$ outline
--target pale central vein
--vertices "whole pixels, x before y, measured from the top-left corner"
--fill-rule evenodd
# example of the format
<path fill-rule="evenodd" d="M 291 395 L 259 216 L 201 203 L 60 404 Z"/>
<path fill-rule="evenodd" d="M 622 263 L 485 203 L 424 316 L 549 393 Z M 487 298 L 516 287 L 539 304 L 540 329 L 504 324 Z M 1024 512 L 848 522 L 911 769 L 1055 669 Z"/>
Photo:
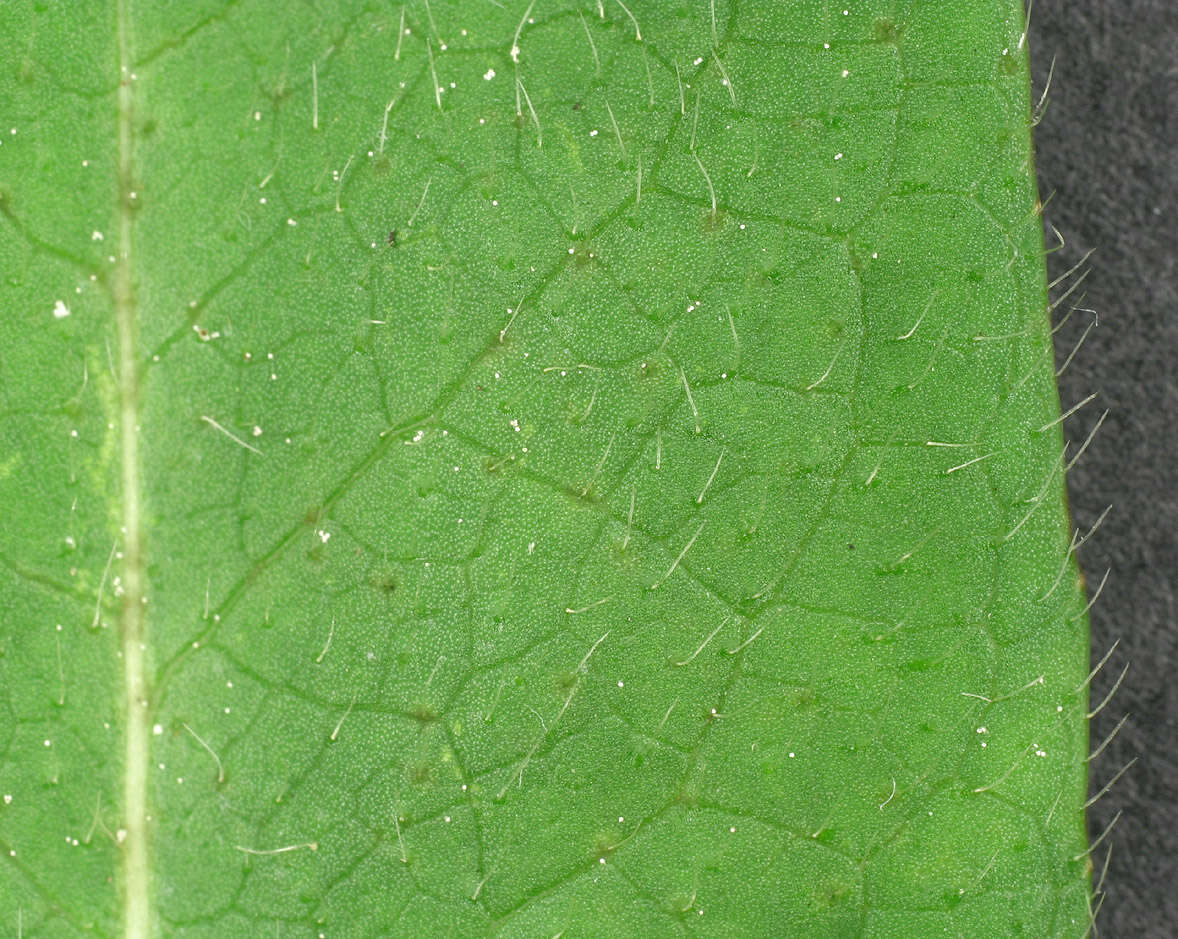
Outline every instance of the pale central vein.
<path fill-rule="evenodd" d="M 119 0 L 117 11 L 119 82 L 117 102 L 119 197 L 118 213 L 119 243 L 113 282 L 113 294 L 118 342 L 118 388 L 122 497 L 123 587 L 121 624 L 124 685 L 125 743 L 123 769 L 123 823 L 122 894 L 124 939 L 147 939 L 150 933 L 150 906 L 147 813 L 147 786 L 149 751 L 144 614 L 144 562 L 140 504 L 141 487 L 137 431 L 139 376 L 137 360 L 137 329 L 133 274 L 133 204 L 138 195 L 135 190 L 132 133 L 133 101 L 130 49 L 128 0 Z"/>

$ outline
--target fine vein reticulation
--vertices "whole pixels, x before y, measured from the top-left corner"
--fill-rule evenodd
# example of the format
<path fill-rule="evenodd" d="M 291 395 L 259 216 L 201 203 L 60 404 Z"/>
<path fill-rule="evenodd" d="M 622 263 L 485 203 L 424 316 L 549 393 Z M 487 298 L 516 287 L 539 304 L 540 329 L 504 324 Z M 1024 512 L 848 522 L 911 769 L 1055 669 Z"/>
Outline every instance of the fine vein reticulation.
<path fill-rule="evenodd" d="M 1088 441 L 1069 441 L 1052 374 L 1051 329 L 1082 273 L 1048 287 L 1031 149 L 1024 13 L 1016 0 L 819 0 L 343 2 L 330 9 L 257 0 L 170 5 L 134 0 L 46 11 L 30 1 L 0 6 L 0 88 L 13 114 L 0 139 L 0 326 L 0 577 L 11 600 L 0 630 L 0 928 L 26 937 L 731 936 L 1085 935 L 1092 923 L 1085 795 L 1089 720 L 1086 599 L 1063 495 L 1063 475 Z"/>

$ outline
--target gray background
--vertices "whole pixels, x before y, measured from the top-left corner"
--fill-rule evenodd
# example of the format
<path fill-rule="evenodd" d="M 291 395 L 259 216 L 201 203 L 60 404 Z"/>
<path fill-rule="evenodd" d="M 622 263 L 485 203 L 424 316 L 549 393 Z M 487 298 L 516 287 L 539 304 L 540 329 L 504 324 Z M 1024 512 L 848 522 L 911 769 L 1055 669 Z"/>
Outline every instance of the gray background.
<path fill-rule="evenodd" d="M 1042 199 L 1055 192 L 1043 216 L 1063 234 L 1067 246 L 1047 258 L 1052 279 L 1095 248 L 1081 306 L 1094 310 L 1100 320 L 1059 382 L 1065 410 L 1096 390 L 1100 395 L 1064 425 L 1074 453 L 1106 407 L 1112 412 L 1067 481 L 1075 524 L 1086 530 L 1110 502 L 1114 509 L 1079 556 L 1092 592 L 1109 566 L 1113 569 L 1092 614 L 1093 665 L 1118 638 L 1120 644 L 1092 685 L 1094 707 L 1110 689 L 1127 662 L 1132 664 L 1124 683 L 1091 727 L 1094 748 L 1127 712 L 1130 719 L 1093 765 L 1093 794 L 1134 756 L 1138 761 L 1090 811 L 1089 832 L 1096 838 L 1120 810 L 1122 817 L 1094 855 L 1098 876 L 1110 843 L 1112 850 L 1096 932 L 1106 937 L 1173 937 L 1178 935 L 1178 679 L 1174 666 L 1178 615 L 1174 586 L 1178 565 L 1178 290 L 1175 257 L 1178 246 L 1178 0 L 1037 0 L 1030 30 L 1034 98 L 1042 91 L 1053 55 L 1056 59 L 1047 112 L 1034 133 Z M 1077 310 L 1057 336 L 1057 362 L 1061 365 L 1094 315 Z"/>

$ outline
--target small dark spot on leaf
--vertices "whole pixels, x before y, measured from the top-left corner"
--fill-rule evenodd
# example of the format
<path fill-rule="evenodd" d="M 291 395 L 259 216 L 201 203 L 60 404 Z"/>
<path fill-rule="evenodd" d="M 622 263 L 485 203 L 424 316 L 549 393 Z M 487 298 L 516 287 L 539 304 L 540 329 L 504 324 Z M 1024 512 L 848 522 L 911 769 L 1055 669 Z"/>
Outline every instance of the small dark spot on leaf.
<path fill-rule="evenodd" d="M 370 583 L 376 589 L 391 595 L 397 590 L 398 583 L 390 572 L 381 572 L 372 577 Z"/>
<path fill-rule="evenodd" d="M 557 681 L 558 688 L 563 692 L 569 692 L 577 683 L 577 675 L 572 672 L 561 674 Z"/>
<path fill-rule="evenodd" d="M 903 32 L 903 26 L 888 18 L 882 18 L 876 20 L 873 26 L 873 36 L 877 42 L 895 44 L 901 39 Z"/>
<path fill-rule="evenodd" d="M 845 884 L 836 883 L 818 886 L 813 895 L 815 906 L 821 909 L 830 909 L 847 900 L 852 896 L 852 888 Z"/>
<path fill-rule="evenodd" d="M 852 270 L 857 273 L 861 272 L 865 266 L 865 256 L 853 245 L 848 245 L 848 254 L 849 264 Z"/>
<path fill-rule="evenodd" d="M 795 690 L 791 695 L 795 706 L 800 709 L 804 709 L 813 706 L 817 700 L 817 695 L 811 688 L 806 687 Z"/>
<path fill-rule="evenodd" d="M 587 485 L 583 485 L 578 488 L 573 488 L 569 490 L 569 494 L 579 501 L 587 503 L 596 503 L 600 501 L 601 497 L 595 483 L 591 482 Z"/>
<path fill-rule="evenodd" d="M 737 600 L 737 605 L 741 612 L 746 616 L 751 616 L 755 614 L 758 606 L 758 599 L 750 596 L 742 597 Z"/>
<path fill-rule="evenodd" d="M 432 723 L 438 719 L 438 715 L 432 706 L 425 704 L 419 704 L 410 711 L 410 714 L 414 719 L 423 724 Z"/>
<path fill-rule="evenodd" d="M 699 797 L 697 792 L 693 789 L 685 787 L 677 792 L 674 798 L 675 802 L 686 807 L 691 808 L 696 806 Z"/>
<path fill-rule="evenodd" d="M 387 241 L 390 246 L 396 247 L 397 241 L 397 229 L 392 229 L 389 233 L 387 237 Z"/>
<path fill-rule="evenodd" d="M 515 461 L 516 456 L 513 452 L 505 456 L 491 455 L 484 458 L 483 463 L 484 470 L 489 474 L 494 474 L 499 473 Z"/>
<path fill-rule="evenodd" d="M 810 116 L 806 117 L 799 117 L 792 120 L 789 125 L 791 129 L 812 140 L 816 138 L 823 128 L 823 122 L 816 117 Z"/>
<path fill-rule="evenodd" d="M 814 840 L 822 844 L 826 844 L 835 840 L 838 829 L 828 827 L 823 829 L 817 834 L 813 836 Z"/>
<path fill-rule="evenodd" d="M 622 840 L 622 836 L 616 832 L 609 833 L 605 832 L 600 832 L 595 835 L 591 849 L 590 858 L 594 860 L 609 856 L 617 846 L 618 842 Z"/>
<path fill-rule="evenodd" d="M 647 359 L 640 362 L 637 368 L 637 373 L 640 378 L 649 379 L 659 377 L 663 370 L 663 363 L 658 360 Z"/>
<path fill-rule="evenodd" d="M 596 254 L 588 245 L 582 245 L 577 247 L 573 255 L 574 265 L 579 268 L 584 268 L 597 258 Z"/>

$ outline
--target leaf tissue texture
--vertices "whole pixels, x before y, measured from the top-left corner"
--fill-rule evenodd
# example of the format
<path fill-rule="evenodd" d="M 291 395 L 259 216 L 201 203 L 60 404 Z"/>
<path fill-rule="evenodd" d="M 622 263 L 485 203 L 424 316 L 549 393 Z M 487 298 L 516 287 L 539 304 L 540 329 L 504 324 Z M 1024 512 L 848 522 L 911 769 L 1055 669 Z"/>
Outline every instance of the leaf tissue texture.
<path fill-rule="evenodd" d="M 0 933 L 25 937 L 967 937 L 1083 935 L 1088 927 L 1086 610 L 1062 486 L 1065 462 L 1034 172 L 1023 8 L 1014 0 L 515 0 L 12 3 L 0 5 L 0 579 Z"/>

